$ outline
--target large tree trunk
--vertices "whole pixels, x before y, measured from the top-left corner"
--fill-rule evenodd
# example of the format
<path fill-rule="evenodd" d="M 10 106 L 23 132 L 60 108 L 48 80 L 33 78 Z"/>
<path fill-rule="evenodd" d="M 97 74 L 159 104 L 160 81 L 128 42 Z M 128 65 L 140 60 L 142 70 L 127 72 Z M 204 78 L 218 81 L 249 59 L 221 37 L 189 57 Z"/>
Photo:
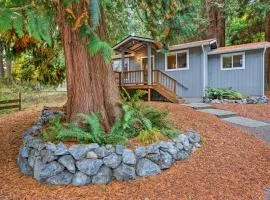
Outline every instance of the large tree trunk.
<path fill-rule="evenodd" d="M 0 81 L 3 81 L 4 79 L 4 69 L 3 54 L 3 49 L 1 44 L 1 40 L 0 43 Z"/>
<path fill-rule="evenodd" d="M 222 47 L 225 46 L 225 18 L 223 12 L 213 4 L 216 2 L 223 4 L 225 3 L 224 0 L 217 0 L 219 1 L 213 0 L 205 0 L 205 4 L 206 16 L 208 18 L 209 22 L 208 29 L 207 27 L 206 33 L 206 37 L 209 38 L 216 38 L 217 40 L 218 46 Z"/>
<path fill-rule="evenodd" d="M 270 88 L 270 49 L 268 48 L 265 55 L 265 89 L 269 90 Z M 270 12 L 266 15 L 265 22 L 265 41 L 269 41 L 270 43 Z"/>
<path fill-rule="evenodd" d="M 91 56 L 86 48 L 87 40 L 80 37 L 77 31 L 72 30 L 72 28 L 65 20 L 65 10 L 60 4 L 58 7 L 58 21 L 60 29 L 64 48 L 66 68 L 68 94 L 67 109 L 67 115 L 69 120 L 76 120 L 77 114 L 82 113 L 88 114 L 93 112 L 97 112 L 101 114 L 101 120 L 104 128 L 107 132 L 112 125 L 120 117 L 120 110 L 118 103 L 120 99 L 119 90 L 114 77 L 114 73 L 111 66 L 104 61 L 101 55 Z M 97 33 L 100 38 L 105 38 L 104 22 L 103 19 L 101 24 L 98 28 Z M 75 12 L 80 13 L 83 6 L 81 1 L 72 7 Z"/>
<path fill-rule="evenodd" d="M 7 74 L 7 81 L 10 85 L 11 84 L 13 79 L 12 76 L 12 60 L 8 59 L 6 60 Z"/>

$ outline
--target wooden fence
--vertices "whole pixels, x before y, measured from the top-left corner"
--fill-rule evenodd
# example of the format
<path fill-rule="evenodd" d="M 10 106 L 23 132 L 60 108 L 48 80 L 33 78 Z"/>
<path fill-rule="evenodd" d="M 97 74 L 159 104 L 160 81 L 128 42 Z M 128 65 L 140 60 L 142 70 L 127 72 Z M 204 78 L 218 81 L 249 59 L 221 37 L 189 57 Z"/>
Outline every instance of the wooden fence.
<path fill-rule="evenodd" d="M 0 101 L 0 110 L 10 109 L 19 108 L 17 109 L 21 110 L 21 101 L 22 103 L 21 98 L 22 100 L 21 95 L 21 93 L 19 93 L 18 98 L 19 99 L 5 100 Z"/>

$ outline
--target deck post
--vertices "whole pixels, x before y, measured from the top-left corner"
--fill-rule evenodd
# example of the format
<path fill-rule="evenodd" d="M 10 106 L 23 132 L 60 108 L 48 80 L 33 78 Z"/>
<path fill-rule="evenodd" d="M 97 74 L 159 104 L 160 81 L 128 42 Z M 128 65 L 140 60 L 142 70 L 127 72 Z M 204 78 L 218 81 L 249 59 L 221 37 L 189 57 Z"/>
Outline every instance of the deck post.
<path fill-rule="evenodd" d="M 151 101 L 151 90 L 152 89 L 148 88 L 148 101 Z"/>
<path fill-rule="evenodd" d="M 148 63 L 147 61 L 148 68 L 147 66 L 148 72 L 147 71 L 148 80 L 148 85 L 151 85 L 152 81 L 151 77 L 152 73 L 151 62 L 151 46 L 148 42 L 147 45 L 147 59 Z"/>
<path fill-rule="evenodd" d="M 122 83 L 122 78 L 123 76 L 122 75 L 124 71 L 125 63 L 125 57 L 124 50 L 122 50 L 121 53 L 121 61 L 122 65 L 121 68 L 120 77 L 121 77 L 119 81 L 121 86 Z"/>

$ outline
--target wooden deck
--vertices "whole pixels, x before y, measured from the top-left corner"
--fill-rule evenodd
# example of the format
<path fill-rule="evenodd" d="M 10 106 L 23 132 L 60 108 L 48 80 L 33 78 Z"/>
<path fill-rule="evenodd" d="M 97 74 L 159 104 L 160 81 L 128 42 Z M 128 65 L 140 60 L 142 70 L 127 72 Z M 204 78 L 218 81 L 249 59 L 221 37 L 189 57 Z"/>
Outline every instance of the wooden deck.
<path fill-rule="evenodd" d="M 151 84 L 148 83 L 146 71 L 140 70 L 136 70 L 138 71 L 132 71 L 122 72 L 118 73 L 118 78 L 119 86 L 124 88 L 128 90 L 137 90 L 139 89 L 148 91 L 148 101 L 151 101 L 151 92 L 154 91 L 156 92 L 167 100 L 174 103 L 178 103 L 179 99 L 176 94 L 176 84 L 177 84 L 176 80 L 159 70 L 154 70 L 153 69 L 151 78 L 152 76 Z"/>

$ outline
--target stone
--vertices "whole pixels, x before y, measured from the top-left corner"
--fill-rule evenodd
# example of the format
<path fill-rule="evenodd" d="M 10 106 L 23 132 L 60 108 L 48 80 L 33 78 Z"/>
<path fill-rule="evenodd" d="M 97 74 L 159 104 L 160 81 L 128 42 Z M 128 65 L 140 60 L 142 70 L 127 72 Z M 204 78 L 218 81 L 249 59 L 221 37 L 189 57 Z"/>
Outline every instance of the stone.
<path fill-rule="evenodd" d="M 39 178 L 42 179 L 40 180 L 45 179 L 49 177 L 54 176 L 63 171 L 64 171 L 64 167 L 62 165 L 55 161 L 49 163 L 48 164 L 42 165 L 41 165 L 39 173 Z M 37 171 L 36 173 L 38 173 Z"/>
<path fill-rule="evenodd" d="M 21 157 L 26 158 L 28 157 L 30 149 L 24 146 L 23 145 L 20 149 L 19 154 Z"/>
<path fill-rule="evenodd" d="M 91 151 L 87 153 L 86 156 L 87 159 L 97 159 L 98 157 L 98 155 L 93 151 Z"/>
<path fill-rule="evenodd" d="M 158 163 L 161 169 L 166 169 L 170 168 L 173 162 L 173 159 L 171 155 L 167 152 L 165 152 L 161 151 L 160 155 L 160 159 Z"/>
<path fill-rule="evenodd" d="M 87 159 L 79 161 L 78 162 L 77 160 L 76 165 L 78 169 L 78 170 L 90 176 L 95 175 L 98 171 L 103 163 L 102 160 L 96 159 Z"/>
<path fill-rule="evenodd" d="M 163 141 L 159 142 L 160 146 L 160 150 L 166 152 L 170 153 L 173 157 L 176 156 L 176 155 L 178 151 L 179 150 L 175 147 L 173 142 L 168 142 Z"/>
<path fill-rule="evenodd" d="M 29 165 L 32 167 L 34 166 L 35 162 L 35 161 L 39 156 L 40 158 L 40 152 L 35 149 L 31 149 L 29 153 L 28 160 Z"/>
<path fill-rule="evenodd" d="M 144 158 L 139 160 L 136 166 L 136 172 L 138 176 L 149 176 L 159 174 L 161 171 L 160 167 L 155 163 L 148 159 Z"/>
<path fill-rule="evenodd" d="M 56 148 L 54 152 L 55 155 L 60 155 L 58 156 L 68 154 L 68 148 L 62 143 L 58 143 L 60 144 L 56 145 Z"/>
<path fill-rule="evenodd" d="M 188 132 L 187 135 L 189 142 L 194 144 L 195 143 L 199 143 L 200 141 L 200 135 L 198 133 L 194 132 Z"/>
<path fill-rule="evenodd" d="M 123 154 L 125 147 L 123 145 L 119 145 L 119 144 L 115 146 L 115 150 L 116 154 L 121 155 Z"/>
<path fill-rule="evenodd" d="M 103 158 L 103 161 L 106 166 L 114 169 L 115 168 L 119 166 L 121 162 L 121 160 L 122 160 L 120 156 L 114 153 L 113 153 L 108 156 Z"/>
<path fill-rule="evenodd" d="M 19 168 L 22 173 L 28 176 L 33 176 L 33 168 L 31 167 L 30 166 L 28 162 L 27 158 L 25 158 L 19 155 L 17 158 L 17 164 Z"/>
<path fill-rule="evenodd" d="M 64 166 L 69 172 L 74 173 L 75 173 L 76 169 L 75 166 L 75 162 L 72 156 L 70 155 L 65 155 L 61 156 L 58 160 L 58 162 Z"/>
<path fill-rule="evenodd" d="M 100 147 L 99 146 L 97 143 L 90 143 L 92 144 L 87 144 L 86 147 L 88 151 L 92 151 Z"/>
<path fill-rule="evenodd" d="M 188 158 L 189 154 L 187 151 L 181 150 L 183 151 L 179 151 L 177 154 L 176 158 L 174 159 L 179 160 L 183 160 L 187 158 Z"/>
<path fill-rule="evenodd" d="M 94 150 L 95 152 L 98 156 L 98 158 L 103 158 L 109 155 L 109 151 L 104 147 L 100 147 Z"/>
<path fill-rule="evenodd" d="M 122 155 L 122 157 L 123 163 L 132 165 L 136 164 L 136 157 L 132 150 L 126 149 L 124 149 L 124 151 Z"/>
<path fill-rule="evenodd" d="M 95 184 L 108 184 L 111 180 L 112 173 L 111 169 L 105 166 L 104 166 L 102 167 L 101 167 L 97 174 L 92 177 L 92 183 Z"/>
<path fill-rule="evenodd" d="M 160 148 L 159 143 L 153 143 L 155 144 L 148 145 L 146 148 L 146 153 L 149 154 L 154 154 L 159 153 L 159 146 Z"/>
<path fill-rule="evenodd" d="M 88 150 L 89 149 L 85 148 L 85 145 L 81 145 L 79 144 L 80 145 L 75 145 L 71 146 L 68 150 L 70 153 L 74 158 L 74 159 L 78 160 L 82 160 L 81 159 L 85 158 L 86 154 Z"/>
<path fill-rule="evenodd" d="M 154 162 L 157 162 L 155 163 L 159 162 L 160 158 L 160 152 L 156 153 L 150 154 L 147 154 L 145 157 L 147 158 Z"/>
<path fill-rule="evenodd" d="M 175 146 L 176 147 L 178 151 L 180 151 L 184 149 L 184 145 L 183 147 L 182 143 L 176 143 Z"/>
<path fill-rule="evenodd" d="M 134 167 L 126 165 L 126 164 L 123 163 L 121 164 L 117 168 L 113 170 L 113 176 L 114 176 L 116 180 L 120 181 L 125 180 L 131 180 L 136 178 L 136 175 Z"/>
<path fill-rule="evenodd" d="M 146 156 L 146 148 L 144 147 L 136 147 L 135 151 L 134 152 L 137 158 L 140 159 Z"/>
<path fill-rule="evenodd" d="M 31 148 L 38 149 L 40 144 L 41 144 L 44 142 L 40 139 L 31 139 L 33 140 L 29 140 L 27 144 L 27 146 Z"/>
<path fill-rule="evenodd" d="M 89 184 L 91 182 L 91 178 L 85 174 L 81 172 L 76 172 L 72 180 L 72 184 L 75 186 L 83 186 Z"/>
<path fill-rule="evenodd" d="M 56 146 L 56 145 L 50 142 L 49 142 L 45 144 L 47 150 L 49 150 L 55 152 L 57 147 Z"/>
<path fill-rule="evenodd" d="M 43 163 L 47 163 L 53 161 L 57 159 L 57 158 L 58 157 L 53 154 L 55 153 L 49 150 L 44 149 L 40 151 L 41 158 Z"/>
<path fill-rule="evenodd" d="M 64 171 L 66 172 L 61 172 L 58 174 L 48 178 L 46 181 L 46 183 L 57 185 L 67 185 L 71 183 L 72 182 L 73 174 L 72 174 L 69 172 L 68 172 Z"/>

